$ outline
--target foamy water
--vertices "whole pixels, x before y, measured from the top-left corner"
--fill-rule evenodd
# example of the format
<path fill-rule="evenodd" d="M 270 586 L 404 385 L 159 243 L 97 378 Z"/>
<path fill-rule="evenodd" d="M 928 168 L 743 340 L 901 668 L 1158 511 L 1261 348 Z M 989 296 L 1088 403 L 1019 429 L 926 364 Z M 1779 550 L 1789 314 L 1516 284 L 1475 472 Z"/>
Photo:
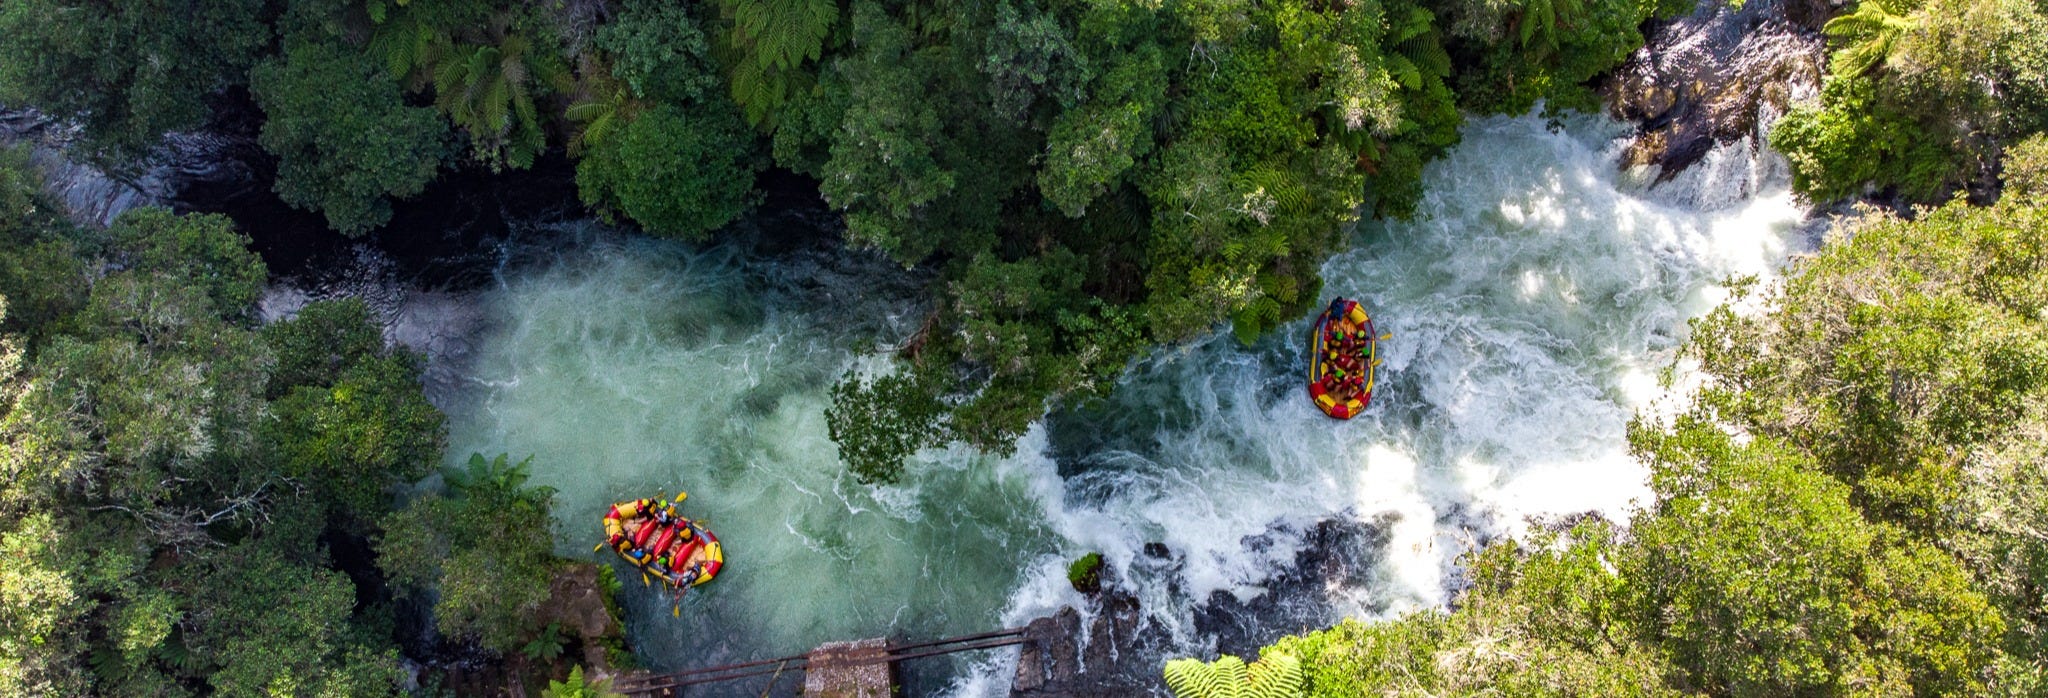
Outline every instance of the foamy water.
<path fill-rule="evenodd" d="M 505 272 L 501 287 L 480 296 L 489 329 L 468 345 L 466 388 L 451 406 L 451 459 L 474 451 L 534 456 L 534 482 L 559 488 L 560 552 L 589 556 L 603 506 L 658 489 L 690 491 L 684 511 L 705 518 L 726 542 L 730 562 L 721 578 L 684 599 L 681 619 L 651 591 L 629 593 L 629 632 L 650 665 L 675 669 L 798 653 L 822 641 L 886 635 L 923 638 L 1015 625 L 1081 600 L 1065 583 L 1066 561 L 1099 550 L 1157 623 L 1192 652 L 1210 642 L 1190 625 L 1190 608 L 1218 591 L 1252 600 L 1302 547 L 1293 531 L 1334 516 L 1381 523 L 1391 538 L 1369 583 L 1326 587 L 1314 602 L 1329 615 L 1381 615 L 1445 601 L 1454 558 L 1478 538 L 1522 532 L 1530 517 L 1597 511 L 1619 518 L 1646 490 L 1644 470 L 1628 458 L 1623 433 L 1628 416 L 1665 395 L 1654 378 L 1671 360 L 1689 319 L 1711 308 L 1727 275 L 1770 274 L 1781 264 L 1801 214 L 1763 152 L 1747 177 L 1682 179 L 1654 192 L 1614 167 L 1616 125 L 1587 118 L 1557 133 L 1529 117 L 1475 120 L 1455 153 L 1430 167 L 1421 213 L 1414 222 L 1363 225 L 1353 249 L 1325 265 L 1326 293 L 1360 298 L 1387 332 L 1381 388 L 1369 413 L 1346 423 L 1326 419 L 1303 398 L 1300 374 L 1306 318 L 1248 349 L 1223 334 L 1193 346 L 1168 349 L 1134 367 L 1107 401 L 1050 416 L 1007 459 L 954 448 L 921 453 L 900 486 L 866 488 L 848 477 L 823 426 L 828 387 L 843 371 L 876 362 L 854 351 L 860 332 L 831 331 L 852 313 L 914 317 L 905 303 L 851 282 L 836 291 L 790 281 L 813 272 L 760 266 L 725 253 L 597 235 L 555 256 Z M 962 666 L 951 685 L 920 685 L 924 693 L 1001 694 L 1007 683 L 1001 659 Z M 1139 564 L 1146 543 L 1167 545 L 1177 565 Z M 1736 195 L 1667 189 L 1743 187 Z"/>

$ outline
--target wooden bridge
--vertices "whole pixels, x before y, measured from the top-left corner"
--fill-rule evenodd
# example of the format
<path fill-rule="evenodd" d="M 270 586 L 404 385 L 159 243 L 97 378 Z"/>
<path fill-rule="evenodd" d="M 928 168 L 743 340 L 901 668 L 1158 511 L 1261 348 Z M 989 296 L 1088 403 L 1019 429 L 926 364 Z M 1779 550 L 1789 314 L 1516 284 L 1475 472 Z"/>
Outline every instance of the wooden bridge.
<path fill-rule="evenodd" d="M 612 690 L 629 695 L 670 697 L 688 695 L 687 687 L 709 684 L 721 684 L 768 677 L 758 695 L 769 695 L 787 677 L 803 676 L 801 695 L 807 698 L 892 698 L 895 694 L 897 662 L 959 652 L 1020 645 L 1037 640 L 1025 627 L 930 641 L 900 644 L 884 639 L 829 643 L 805 654 L 654 675 L 628 675 L 617 680 Z M 719 694 L 736 693 L 736 685 L 704 689 Z"/>

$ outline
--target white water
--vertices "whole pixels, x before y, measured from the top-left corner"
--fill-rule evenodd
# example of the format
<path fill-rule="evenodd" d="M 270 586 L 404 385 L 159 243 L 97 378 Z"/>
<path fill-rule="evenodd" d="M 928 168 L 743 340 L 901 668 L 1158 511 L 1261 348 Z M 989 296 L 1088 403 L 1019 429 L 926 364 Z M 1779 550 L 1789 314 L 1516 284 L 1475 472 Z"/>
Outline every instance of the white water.
<path fill-rule="evenodd" d="M 723 253 L 598 239 L 510 272 L 483 298 L 492 327 L 474 346 L 466 395 L 451 406 L 451 459 L 476 451 L 534 456 L 535 481 L 558 488 L 561 552 L 588 556 L 603 506 L 657 489 L 688 489 L 687 513 L 707 518 L 730 552 L 726 574 L 685 601 L 680 620 L 649 592 L 629 594 L 630 630 L 644 658 L 659 668 L 683 668 L 798 653 L 822 641 L 884 635 L 925 638 L 1011 626 L 1080 600 L 1063 578 L 1067 559 L 1101 550 L 1157 622 L 1193 652 L 1210 642 L 1193 631 L 1189 607 L 1217 590 L 1253 599 L 1274 569 L 1292 564 L 1301 527 L 1335 516 L 1388 524 L 1392 539 L 1369 583 L 1324 589 L 1325 614 L 1377 615 L 1444 601 L 1451 562 L 1474 537 L 1521 531 L 1528 517 L 1599 510 L 1618 517 L 1645 491 L 1643 470 L 1625 455 L 1624 422 L 1662 394 L 1654 378 L 1682 338 L 1686 321 L 1719 300 L 1716 282 L 1731 274 L 1770 274 L 1781 262 L 1800 216 L 1775 166 L 1724 167 L 1654 194 L 1613 168 L 1615 125 L 1587 119 L 1552 133 L 1536 118 L 1476 120 L 1452 156 L 1430 168 L 1421 214 L 1414 222 L 1364 226 L 1352 250 L 1325 265 L 1326 292 L 1362 299 L 1386 332 L 1382 387 L 1368 415 L 1344 424 L 1323 418 L 1301 394 L 1298 371 L 1305 320 L 1248 349 L 1227 334 L 1141 362 L 1106 403 L 1053 416 L 1005 459 L 953 449 L 922 454 L 900 487 L 864 488 L 846 476 L 823 426 L 826 389 L 843 370 L 874 361 L 854 354 L 848 332 L 818 330 L 906 308 L 849 281 L 831 299 L 791 291 L 816 270 L 766 269 Z M 950 693 L 1001 693 L 1007 670 L 997 661 L 961 677 Z M 1161 541 L 1184 560 L 1177 567 L 1138 563 L 1144 544 Z"/>

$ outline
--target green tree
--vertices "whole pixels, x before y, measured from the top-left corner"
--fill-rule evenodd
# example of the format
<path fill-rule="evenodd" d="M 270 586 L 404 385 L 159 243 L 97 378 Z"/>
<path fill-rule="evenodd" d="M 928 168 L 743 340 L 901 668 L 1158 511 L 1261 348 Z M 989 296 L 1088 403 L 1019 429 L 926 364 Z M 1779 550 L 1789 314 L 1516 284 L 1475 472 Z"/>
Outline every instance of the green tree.
<path fill-rule="evenodd" d="M 2035 134 L 2008 150 L 2004 159 L 2002 177 L 2005 196 L 2036 199 L 2048 198 L 2048 134 Z"/>
<path fill-rule="evenodd" d="M 1795 108 L 1773 131 L 1772 143 L 1792 161 L 1797 191 L 1819 201 L 1854 196 L 1868 189 L 1895 192 L 1918 202 L 1940 202 L 1960 188 L 1984 195 L 1993 189 L 2001 149 L 2048 127 L 2048 18 L 2036 4 L 2022 0 L 1940 0 L 1912 3 L 1871 0 L 1829 23 L 1828 34 L 1836 46 L 1820 102 Z"/>
<path fill-rule="evenodd" d="M 39 178 L 35 177 L 26 147 L 0 148 L 0 298 L 6 299 L 6 312 L 0 315 L 0 329 L 11 332 L 24 331 L 32 341 L 36 331 L 73 312 L 84 302 L 83 285 L 77 281 L 85 275 L 78 236 L 61 214 L 62 207 L 42 190 Z"/>
<path fill-rule="evenodd" d="M 78 659 L 87 644 L 88 634 L 85 620 L 97 604 L 93 597 L 94 585 L 72 572 L 86 565 L 80 559 L 83 548 L 70 538 L 50 512 L 9 511 L 0 534 L 0 600 L 0 691 L 10 695 L 83 695 L 89 679 Z"/>
<path fill-rule="evenodd" d="M 371 370 L 378 384 L 360 389 L 366 404 L 409 405 L 439 423 L 421 398 L 409 362 L 391 360 L 360 304 L 315 304 L 306 319 L 256 331 L 252 310 L 265 270 L 225 218 L 132 211 L 103 232 L 44 225 L 27 211 L 0 229 L 42 245 L 63 242 L 74 256 L 67 275 L 27 281 L 68 284 L 83 298 L 0 339 L 0 664 L 0 692 L 9 695 L 391 695 L 401 675 L 380 605 L 358 603 L 380 592 L 358 587 L 326 557 L 327 535 L 349 536 L 343 500 L 390 482 L 394 474 L 361 467 L 329 482 L 275 459 L 263 435 L 281 421 L 345 466 L 373 461 L 418 424 L 381 411 L 291 404 L 308 386 L 349 387 Z M 31 182 L 0 159 L 0 203 L 10 183 Z M 9 245 L 0 260 L 24 251 Z"/>
<path fill-rule="evenodd" d="M 1738 696 L 1851 693 L 1859 687 L 1919 695 L 1975 695 L 1984 692 L 1983 676 L 1996 658 L 2003 620 L 1953 557 L 1896 529 L 1868 523 L 1850 500 L 1848 487 L 1815 469 L 1798 453 L 1766 441 L 1737 448 L 1714 426 L 1693 421 L 1668 434 L 1636 437 L 1636 445 L 1653 459 L 1658 502 L 1654 512 L 1638 518 L 1631 532 L 1637 539 L 1620 564 L 1624 579 L 1639 580 L 1626 591 L 1646 634 L 1671 653 L 1672 661 L 1694 683 Z"/>
<path fill-rule="evenodd" d="M 755 171 L 753 138 L 729 103 L 715 102 L 689 110 L 662 104 L 624 124 L 616 134 L 594 145 L 577 165 L 577 182 L 582 200 L 606 215 L 624 215 L 652 234 L 700 240 L 741 215 L 750 203 Z"/>
<path fill-rule="evenodd" d="M 277 357 L 272 386 L 291 386 L 271 401 L 273 419 L 263 424 L 262 433 L 274 466 L 284 475 L 305 482 L 317 500 L 329 503 L 334 519 L 373 518 L 391 507 L 387 488 L 426 476 L 444 443 L 443 415 L 427 402 L 419 387 L 419 358 L 403 348 L 387 349 L 361 301 L 319 301 L 302 310 L 299 316 L 264 328 L 263 335 Z"/>
<path fill-rule="evenodd" d="M 943 445 L 946 439 L 945 424 L 946 407 L 933 396 L 936 391 L 918 384 L 918 379 L 933 380 L 932 376 L 890 375 L 867 379 L 853 374 L 834 385 L 831 404 L 826 411 L 829 434 L 838 447 L 840 458 L 858 478 L 865 482 L 891 482 L 897 479 L 904 461 L 921 449 Z"/>
<path fill-rule="evenodd" d="M 504 454 L 489 460 L 473 454 L 464 468 L 445 469 L 449 493 L 430 495 L 383 519 L 383 534 L 376 543 L 380 565 L 397 583 L 435 591 L 436 626 L 446 635 L 466 639 L 501 653 L 518 649 L 537 628 L 533 618 L 547 597 L 554 564 L 550 509 L 553 489 L 525 486 L 527 462 L 511 464 Z"/>
<path fill-rule="evenodd" d="M 279 531 L 229 548 L 183 570 L 190 575 L 191 609 L 177 642 L 207 665 L 204 675 L 220 696 L 322 695 L 333 696 L 391 696 L 404 673 L 388 640 L 365 643 L 350 623 L 357 590 L 345 574 L 326 568 L 311 534 Z M 302 525 L 312 522 L 285 516 L 277 523 Z"/>
<path fill-rule="evenodd" d="M 840 17 L 841 9 L 838 0 L 720 0 L 721 13 L 731 23 L 723 35 L 723 42 L 732 53 L 730 87 L 733 100 L 742 107 L 748 120 L 758 126 L 772 123 L 773 115 L 799 87 L 807 85 L 811 76 L 804 70 L 808 63 L 819 60 L 827 38 Z M 855 27 L 854 34 L 865 37 L 866 33 Z"/>
<path fill-rule="evenodd" d="M 677 105 L 714 101 L 721 81 L 712 62 L 709 42 L 697 18 L 683 5 L 645 0 L 628 0 L 597 33 L 596 45 L 612 57 L 612 75 L 629 87 L 634 97 Z"/>
<path fill-rule="evenodd" d="M 545 135 L 535 100 L 542 92 L 567 89 L 568 71 L 557 56 L 524 34 L 503 32 L 490 36 L 486 43 L 454 45 L 438 61 L 434 73 L 435 102 L 454 124 L 468 133 L 473 156 L 495 171 L 507 166 L 526 170 L 545 147 Z"/>
<path fill-rule="evenodd" d="M 169 131 L 198 128 L 209 114 L 204 98 L 220 89 L 243 82 L 247 70 L 270 41 L 270 30 L 261 22 L 263 3 L 257 0 L 234 0 L 173 7 L 157 2 L 130 0 L 87 2 L 72 0 L 24 0 L 0 6 L 0 102 L 32 105 L 81 122 L 94 150 L 122 158 L 140 155 Z"/>
<path fill-rule="evenodd" d="M 398 86 L 368 57 L 320 42 L 294 42 L 284 56 L 259 65 L 251 74 L 252 90 L 266 114 L 260 142 L 280 160 L 274 188 L 288 204 L 324 213 L 330 226 L 346 235 L 357 235 L 384 224 L 391 215 L 389 199 L 418 194 L 438 171 L 446 126 L 432 109 L 406 106 Z"/>

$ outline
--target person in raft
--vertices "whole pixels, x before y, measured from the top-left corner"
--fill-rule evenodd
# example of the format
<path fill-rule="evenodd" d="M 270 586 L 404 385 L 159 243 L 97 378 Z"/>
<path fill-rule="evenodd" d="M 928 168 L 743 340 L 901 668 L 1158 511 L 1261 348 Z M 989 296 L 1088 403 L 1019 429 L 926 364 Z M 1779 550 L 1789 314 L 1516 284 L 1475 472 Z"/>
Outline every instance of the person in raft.
<path fill-rule="evenodd" d="M 1333 299 L 1329 313 L 1331 320 L 1325 324 L 1324 344 L 1328 352 L 1326 357 L 1330 369 L 1324 375 L 1324 389 L 1341 400 L 1348 400 L 1359 396 L 1364 389 L 1365 369 L 1360 360 L 1369 339 L 1363 326 L 1351 320 L 1348 314 L 1343 312 L 1344 298 Z"/>

